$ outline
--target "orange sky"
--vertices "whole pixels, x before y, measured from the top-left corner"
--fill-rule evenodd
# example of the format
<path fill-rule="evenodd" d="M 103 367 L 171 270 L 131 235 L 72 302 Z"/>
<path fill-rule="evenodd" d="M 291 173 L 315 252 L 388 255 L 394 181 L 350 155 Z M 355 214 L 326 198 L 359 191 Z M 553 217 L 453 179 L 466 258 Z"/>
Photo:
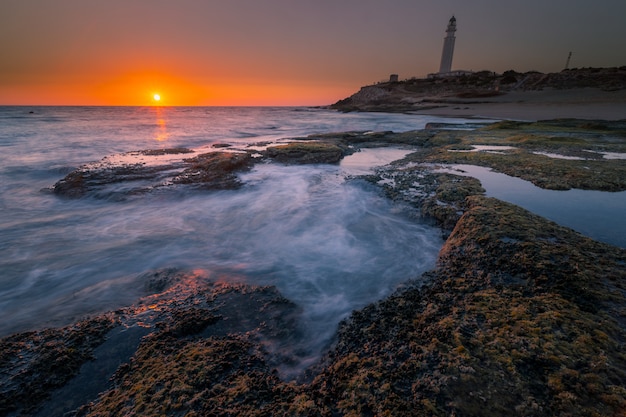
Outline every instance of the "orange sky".
<path fill-rule="evenodd" d="M 572 66 L 618 66 L 626 64 L 626 26 L 621 21 L 626 12 L 624 0 L 603 0 L 602 7 L 594 7 L 591 2 L 566 0 L 527 0 L 521 2 L 446 0 L 340 0 L 219 0 L 124 0 L 96 1 L 74 0 L 0 0 L 0 104 L 99 105 L 150 105 L 156 92 L 162 96 L 161 105 L 327 105 L 352 94 L 362 86 L 388 79 L 390 73 L 400 73 L 400 79 L 423 76 L 437 71 L 446 24 L 453 12 L 457 17 L 458 28 L 453 69 L 475 70 L 560 71 L 570 50 L 574 51 Z"/>
<path fill-rule="evenodd" d="M 312 86 L 274 80 L 234 79 L 225 79 L 212 83 L 191 77 L 177 76 L 175 71 L 138 70 L 118 73 L 92 73 L 94 79 L 86 82 L 82 82 L 70 76 L 57 78 L 50 82 L 42 81 L 22 84 L 16 83 L 4 86 L 0 96 L 4 104 L 24 105 L 28 104 L 59 105 L 87 104 L 92 105 L 151 105 L 155 104 L 175 106 L 214 105 L 230 106 L 235 105 L 306 105 L 329 104 L 344 96 L 352 94 L 353 86 L 339 87 L 325 84 L 316 86 Z M 159 103 L 153 100 L 155 93 L 160 96 Z M 100 79 L 95 79 L 98 74 Z"/>

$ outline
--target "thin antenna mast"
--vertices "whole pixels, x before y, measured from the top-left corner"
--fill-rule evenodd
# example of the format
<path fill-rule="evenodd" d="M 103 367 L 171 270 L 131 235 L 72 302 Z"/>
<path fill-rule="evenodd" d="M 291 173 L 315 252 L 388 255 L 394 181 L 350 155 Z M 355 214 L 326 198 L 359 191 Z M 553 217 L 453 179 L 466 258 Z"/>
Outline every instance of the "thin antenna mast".
<path fill-rule="evenodd" d="M 572 52 L 570 51 L 567 58 L 566 64 L 564 69 L 568 69 L 569 67 L 570 61 L 572 56 Z"/>

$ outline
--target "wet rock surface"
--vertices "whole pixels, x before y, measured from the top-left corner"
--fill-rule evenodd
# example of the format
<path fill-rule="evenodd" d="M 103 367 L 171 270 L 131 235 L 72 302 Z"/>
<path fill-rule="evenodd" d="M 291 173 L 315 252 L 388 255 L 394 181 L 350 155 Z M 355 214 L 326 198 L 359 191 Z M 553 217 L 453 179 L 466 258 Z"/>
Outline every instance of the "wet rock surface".
<path fill-rule="evenodd" d="M 565 190 L 573 188 L 607 191 L 626 191 L 626 121 L 581 121 L 564 119 L 560 120 L 533 122 L 499 122 L 477 130 L 456 133 L 457 142 L 434 148 L 420 154 L 415 154 L 412 161 L 419 162 L 478 165 L 488 167 L 505 174 L 527 180 L 542 188 L 557 190 Z M 480 146 L 504 147 L 500 150 L 489 149 L 481 152 Z M 612 153 L 621 157 L 613 159 L 604 155 Z M 441 136 L 449 137 L 445 131 L 434 137 Z"/>
<path fill-rule="evenodd" d="M 82 364 L 92 359 L 94 349 L 104 341 L 107 333 L 115 326 L 115 320 L 107 316 L 86 320 L 61 329 L 50 329 L 16 334 L 0 340 L 0 415 L 11 415 L 30 414 L 48 397 L 50 393 L 68 383 L 79 371 Z"/>
<path fill-rule="evenodd" d="M 104 158 L 99 162 L 85 165 L 71 172 L 53 186 L 53 192 L 61 197 L 78 198 L 88 196 L 111 199 L 123 199 L 132 195 L 143 194 L 158 189 L 167 188 L 177 184 L 181 184 L 209 190 L 236 189 L 242 185 L 236 173 L 249 169 L 252 165 L 252 157 L 250 153 L 220 152 L 210 152 L 182 159 L 177 155 L 195 153 L 193 150 L 175 148 L 169 149 L 136 151 Z"/>
<path fill-rule="evenodd" d="M 592 241 L 509 204 L 482 197 L 470 197 L 467 210 L 442 249 L 439 268 L 431 273 L 432 283 L 422 288 L 410 288 L 354 314 L 340 330 L 336 349 L 329 354 L 327 363 L 313 385 L 316 391 L 335 406 L 334 411 L 342 415 L 442 415 L 619 415 L 626 405 L 626 356 L 623 351 L 626 330 L 624 319 L 626 251 Z"/>
<path fill-rule="evenodd" d="M 244 150 L 224 151 L 217 151 L 202 153 L 183 148 L 163 149 L 137 151 L 106 157 L 98 162 L 90 163 L 72 171 L 52 186 L 52 192 L 60 197 L 73 198 L 91 197 L 104 199 L 123 200 L 131 196 L 144 194 L 158 190 L 165 190 L 181 186 L 207 190 L 233 190 L 243 186 L 237 174 L 250 170 L 255 163 L 266 161 L 273 161 L 291 164 L 303 164 L 338 163 L 346 153 L 336 144 L 323 141 L 300 141 L 268 147 L 261 152 Z M 231 146 L 226 144 L 215 144 L 213 148 L 225 148 Z M 196 154 L 185 159 L 184 154 Z"/>
<path fill-rule="evenodd" d="M 227 153 L 213 152 L 199 155 L 193 158 L 185 159 L 184 162 L 191 165 L 182 172 L 173 178 L 172 182 L 176 184 L 194 184 L 210 189 L 237 189 L 241 184 L 236 175 L 237 172 L 249 169 L 252 165 L 252 156 L 248 153 Z"/>
<path fill-rule="evenodd" d="M 411 282 L 386 299 L 356 311 L 340 325 L 334 345 L 317 365 L 306 371 L 298 383 L 282 377 L 276 369 L 298 359 L 291 349 L 298 337 L 299 308 L 279 294 L 275 288 L 223 283 L 218 272 L 154 271 L 142 278 L 147 295 L 132 306 L 87 319 L 68 327 L 15 334 L 0 340 L 0 415 L 217 415 L 262 415 L 323 416 L 353 415 L 438 416 L 620 415 L 626 407 L 626 251 L 587 238 L 511 204 L 487 197 L 476 179 L 434 172 L 433 167 L 445 163 L 473 163 L 516 175 L 546 187 L 587 187 L 593 189 L 624 190 L 624 164 L 587 151 L 626 153 L 625 122 L 584 122 L 564 120 L 534 123 L 505 122 L 462 132 L 438 126 L 419 132 L 351 132 L 306 138 L 344 154 L 364 146 L 415 145 L 415 153 L 365 178 L 418 215 L 433 219 L 449 235 L 440 255 L 437 268 L 425 274 L 420 285 Z M 197 156 L 177 167 L 176 176 L 187 170 L 189 178 L 201 177 L 216 164 L 230 174 L 249 167 L 246 157 Z M 570 156 L 591 154 L 583 161 L 543 157 L 534 151 L 548 151 Z M 515 146 L 500 153 L 474 150 L 475 145 Z M 82 378 L 99 381 L 88 393 L 78 393 Z M 583 162 L 593 173 L 579 174 Z M 289 163 L 308 161 L 296 156 Z"/>
<path fill-rule="evenodd" d="M 333 144 L 316 141 L 314 142 L 293 142 L 288 144 L 268 147 L 266 151 L 266 155 L 273 160 L 280 162 L 294 164 L 336 163 L 337 163 L 343 158 L 344 154 L 341 148 Z"/>
<path fill-rule="evenodd" d="M 465 211 L 442 250 L 438 268 L 426 274 L 429 283 L 421 287 L 410 283 L 389 298 L 358 311 L 340 325 L 336 343 L 319 365 L 309 371 L 310 382 L 296 383 L 283 381 L 275 370 L 276 364 L 288 360 L 270 346 L 288 347 L 295 331 L 298 309 L 273 289 L 215 283 L 206 277 L 175 271 L 156 272 L 154 282 L 165 291 L 143 298 L 137 305 L 92 319 L 74 327 L 11 336 L 2 340 L 3 415 L 28 414 L 43 406 L 49 416 L 79 409 L 71 415 L 269 415 L 496 415 L 619 415 L 626 405 L 626 355 L 623 348 L 626 337 L 626 251 L 588 239 L 519 208 L 494 199 L 477 196 L 467 198 Z M 130 359 L 120 364 L 112 375 L 102 376 L 104 387 L 97 398 L 69 406 L 59 387 L 76 375 L 78 367 L 67 365 L 92 360 L 96 365 L 105 352 L 93 346 L 107 346 L 108 337 L 118 346 L 125 341 L 115 329 L 144 329 L 144 337 L 128 336 L 135 344 Z M 46 335 L 45 342 L 36 343 L 40 335 Z M 56 383 L 46 384 L 42 374 Z"/>
<path fill-rule="evenodd" d="M 282 385 L 273 367 L 278 362 L 288 361 L 290 353 L 280 352 L 280 346 L 298 336 L 297 320 L 300 310 L 271 287 L 253 287 L 242 284 L 228 284 L 210 279 L 207 274 L 179 271 L 170 269 L 148 273 L 154 285 L 149 288 L 162 291 L 139 300 L 135 305 L 102 315 L 65 328 L 23 333 L 5 338 L 0 342 L 1 392 L 0 415 L 60 415 L 80 409 L 79 415 L 96 415 L 99 411 L 111 415 L 126 415 L 134 413 L 151 415 L 183 409 L 203 409 L 208 406 L 200 397 L 199 387 L 208 388 L 230 377 L 235 383 L 247 384 L 241 378 L 266 385 L 266 379 Z M 221 387 L 205 391 L 207 401 Z"/>

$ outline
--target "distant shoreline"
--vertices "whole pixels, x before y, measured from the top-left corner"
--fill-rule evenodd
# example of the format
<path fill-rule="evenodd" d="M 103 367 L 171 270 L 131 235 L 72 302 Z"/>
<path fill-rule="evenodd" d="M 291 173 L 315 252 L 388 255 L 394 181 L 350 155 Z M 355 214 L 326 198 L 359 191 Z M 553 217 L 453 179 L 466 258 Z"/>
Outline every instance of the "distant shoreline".
<path fill-rule="evenodd" d="M 540 120 L 564 118 L 587 119 L 619 120 L 626 118 L 626 90 L 608 92 L 590 88 L 583 89 L 540 91 L 512 92 L 479 102 L 469 99 L 442 100 L 441 107 L 413 111 L 418 114 L 447 117 L 461 117 L 534 121 Z"/>
<path fill-rule="evenodd" d="M 613 121 L 626 119 L 626 90 L 610 91 L 604 91 L 592 88 L 581 88 L 579 89 L 510 92 L 492 97 L 476 99 L 466 99 L 449 96 L 434 96 L 422 98 L 419 103 L 410 107 L 389 105 L 369 104 L 356 108 L 344 109 L 335 105 L 328 108 L 342 111 L 355 111 L 401 113 L 453 118 L 512 120 L 519 121 L 533 121 L 557 119 L 576 119 Z"/>
<path fill-rule="evenodd" d="M 365 86 L 352 95 L 328 107 L 341 111 L 389 112 L 451 117 L 499 119 L 530 121 L 564 118 L 616 120 L 626 119 L 626 67 L 615 68 L 589 68 L 566 70 L 556 73 L 544 74 L 533 72 L 521 74 L 510 70 L 502 74 L 485 71 L 451 77 L 435 77 L 424 79 L 414 79 L 398 82 L 388 82 Z"/>

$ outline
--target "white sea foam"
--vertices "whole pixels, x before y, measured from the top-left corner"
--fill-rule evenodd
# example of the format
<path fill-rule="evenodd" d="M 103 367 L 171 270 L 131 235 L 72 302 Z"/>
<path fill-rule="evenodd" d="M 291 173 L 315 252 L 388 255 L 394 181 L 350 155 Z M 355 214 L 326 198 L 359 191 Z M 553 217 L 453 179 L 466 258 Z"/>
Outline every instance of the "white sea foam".
<path fill-rule="evenodd" d="M 0 278 L 0 335 L 43 326 L 66 324 L 87 314 L 128 305 L 143 293 L 142 273 L 159 268 L 220 270 L 252 284 L 273 285 L 302 308 L 306 339 L 301 342 L 303 364 L 315 359 L 336 330 L 337 323 L 352 311 L 388 294 L 405 280 L 419 277 L 422 272 L 433 267 L 442 242 L 438 230 L 405 217 L 392 204 L 364 183 L 346 181 L 346 177 L 366 172 L 371 165 L 381 165 L 404 155 L 405 149 L 366 150 L 346 159 L 341 165 L 286 166 L 275 164 L 259 165 L 241 177 L 245 187 L 235 191 L 203 192 L 185 190 L 148 193 L 120 202 L 92 199 L 66 200 L 45 191 L 75 167 L 110 156 L 125 154 L 141 159 L 141 154 L 127 154 L 136 150 L 182 147 L 203 151 L 218 143 L 238 148 L 317 133 L 349 131 L 402 131 L 420 129 L 437 117 L 376 113 L 340 113 L 319 109 L 269 108 L 141 108 L 1 107 L 0 112 Z M 186 155 L 165 155 L 161 159 L 178 159 Z"/>
<path fill-rule="evenodd" d="M 338 165 L 297 166 L 261 165 L 241 176 L 245 185 L 241 190 L 213 192 L 185 191 L 145 194 L 120 203 L 96 199 L 68 200 L 43 191 L 60 179 L 74 167 L 122 154 L 141 160 L 142 154 L 128 154 L 136 150 L 181 147 L 207 150 L 214 143 L 227 143 L 236 147 L 323 132 L 382 130 L 403 131 L 422 128 L 432 117 L 379 114 L 346 114 L 312 109 L 266 108 L 231 109 L 219 108 L 33 108 L 4 108 L 0 110 L 0 129 L 4 139 L 0 156 L 0 310 L 3 314 L 0 335 L 47 325 L 62 325 L 87 314 L 126 305 L 140 296 L 143 283 L 138 279 L 145 271 L 166 267 L 228 271 L 252 284 L 276 285 L 282 293 L 303 308 L 303 324 L 308 330 L 310 352 L 317 352 L 331 338 L 338 322 L 354 309 L 383 297 L 403 281 L 414 278 L 433 266 L 441 243 L 438 230 L 406 218 L 374 190 L 364 184 L 345 180 L 349 176 L 367 171 L 368 166 L 384 164 L 407 153 L 397 149 L 366 150 Z M 187 157 L 183 154 L 159 157 L 166 160 Z"/>

